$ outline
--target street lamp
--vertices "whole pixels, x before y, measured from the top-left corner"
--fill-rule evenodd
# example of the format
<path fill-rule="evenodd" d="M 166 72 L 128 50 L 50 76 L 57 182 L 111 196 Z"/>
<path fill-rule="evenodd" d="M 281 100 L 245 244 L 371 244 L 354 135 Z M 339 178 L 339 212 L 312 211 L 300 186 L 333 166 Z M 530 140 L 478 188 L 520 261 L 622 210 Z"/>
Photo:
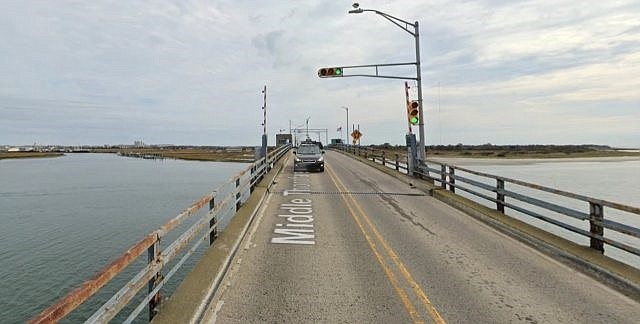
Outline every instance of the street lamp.
<path fill-rule="evenodd" d="M 421 78 L 420 48 L 419 43 L 419 25 L 418 21 L 412 23 L 377 10 L 360 8 L 358 3 L 354 3 L 353 6 L 354 10 L 350 10 L 348 14 L 357 14 L 365 12 L 373 12 L 383 17 L 413 36 L 415 38 L 416 58 L 416 79 L 418 92 L 419 114 L 419 134 L 420 132 L 418 155 L 418 160 L 423 161 L 426 159 L 425 154 L 426 150 L 425 147 L 425 143 L 424 120 L 422 91 Z M 413 27 L 413 31 L 409 30 L 409 26 Z"/>
<path fill-rule="evenodd" d="M 349 122 L 349 108 L 345 106 L 340 107 L 346 110 L 346 136 L 345 143 L 346 145 L 349 141 L 348 142 L 349 134 L 349 126 L 348 128 Z"/>

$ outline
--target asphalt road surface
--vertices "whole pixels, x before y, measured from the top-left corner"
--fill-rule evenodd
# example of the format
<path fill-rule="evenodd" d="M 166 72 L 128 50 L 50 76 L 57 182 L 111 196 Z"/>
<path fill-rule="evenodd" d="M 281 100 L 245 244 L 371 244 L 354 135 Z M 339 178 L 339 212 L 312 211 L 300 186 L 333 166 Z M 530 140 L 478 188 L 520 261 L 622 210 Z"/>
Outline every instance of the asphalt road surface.
<path fill-rule="evenodd" d="M 627 297 L 454 209 L 412 188 L 408 184 L 336 152 L 327 152 L 325 173 L 294 172 L 290 158 L 261 210 L 205 316 L 207 322 L 230 323 L 270 322 L 379 323 L 513 323 L 639 323 L 640 305 Z"/>

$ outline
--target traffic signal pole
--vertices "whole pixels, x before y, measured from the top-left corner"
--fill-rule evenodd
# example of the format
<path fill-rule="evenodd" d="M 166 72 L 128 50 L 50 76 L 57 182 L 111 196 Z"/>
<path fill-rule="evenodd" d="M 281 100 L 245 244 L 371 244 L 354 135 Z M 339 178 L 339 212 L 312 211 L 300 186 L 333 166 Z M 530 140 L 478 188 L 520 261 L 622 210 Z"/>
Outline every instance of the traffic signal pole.
<path fill-rule="evenodd" d="M 410 103 L 409 90 L 408 82 L 405 81 L 405 92 L 406 98 L 407 114 L 408 112 L 409 107 Z M 408 132 L 410 135 L 412 132 L 412 130 L 410 118 L 411 117 L 407 116 Z"/>
<path fill-rule="evenodd" d="M 419 39 L 419 24 L 416 20 L 414 24 L 415 31 L 414 36 L 415 40 L 416 52 L 416 70 L 417 68 L 416 78 L 418 94 L 419 110 L 419 135 L 420 137 L 418 145 L 419 148 L 418 153 L 418 160 L 423 163 L 426 159 L 426 153 L 425 134 L 424 125 L 423 100 L 422 92 L 421 75 L 420 46 Z"/>
<path fill-rule="evenodd" d="M 426 159 L 426 144 L 425 139 L 423 102 L 420 52 L 419 29 L 419 25 L 418 21 L 411 23 L 378 10 L 360 8 L 357 2 L 352 5 L 355 9 L 349 11 L 349 14 L 359 14 L 365 12 L 372 12 L 383 17 L 395 25 L 413 36 L 415 40 L 416 62 L 365 65 L 351 66 L 340 66 L 321 68 L 317 71 L 320 78 L 342 77 L 367 77 L 397 79 L 416 80 L 418 91 L 418 113 L 419 139 L 417 156 L 419 163 L 423 163 Z M 416 77 L 409 77 L 390 75 L 384 75 L 379 73 L 379 67 L 403 66 L 407 65 L 416 65 Z M 346 70 L 353 68 L 366 68 L 368 67 L 375 68 L 375 74 L 345 74 Z M 413 27 L 412 31 L 409 26 Z"/>

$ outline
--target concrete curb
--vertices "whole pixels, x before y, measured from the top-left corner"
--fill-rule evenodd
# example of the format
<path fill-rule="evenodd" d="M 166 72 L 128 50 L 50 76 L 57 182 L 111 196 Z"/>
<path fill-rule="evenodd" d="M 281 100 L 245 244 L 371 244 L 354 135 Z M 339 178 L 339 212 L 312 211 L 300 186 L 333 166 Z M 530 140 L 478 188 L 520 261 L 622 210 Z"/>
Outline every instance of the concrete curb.
<path fill-rule="evenodd" d="M 180 284 L 171 297 L 164 301 L 158 315 L 153 319 L 152 323 L 195 323 L 199 321 L 201 316 L 205 313 L 206 309 L 228 269 L 257 212 L 260 208 L 273 182 L 284 167 L 290 157 L 283 157 L 272 169 L 256 187 L 248 200 L 242 206 L 224 230 L 220 232 L 215 242 L 204 254 L 198 263 Z"/>
<path fill-rule="evenodd" d="M 579 271 L 615 289 L 636 301 L 640 301 L 640 270 L 626 264 L 603 255 L 585 246 L 580 245 L 503 214 L 497 211 L 434 185 L 425 180 L 404 175 L 395 170 L 355 155 L 338 150 L 334 150 L 357 160 L 387 174 L 400 179 L 435 198 L 477 219 L 499 231 L 531 246 L 554 259 Z"/>

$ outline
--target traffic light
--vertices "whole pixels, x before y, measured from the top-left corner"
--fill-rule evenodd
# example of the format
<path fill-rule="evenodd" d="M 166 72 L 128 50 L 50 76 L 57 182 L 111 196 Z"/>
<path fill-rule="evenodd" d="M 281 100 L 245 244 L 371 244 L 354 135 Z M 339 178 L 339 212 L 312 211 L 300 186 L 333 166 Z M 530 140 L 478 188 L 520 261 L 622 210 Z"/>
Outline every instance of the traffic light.
<path fill-rule="evenodd" d="M 408 121 L 413 125 L 417 125 L 419 122 L 419 102 L 417 101 L 412 101 L 408 103 L 407 110 Z"/>
<path fill-rule="evenodd" d="M 333 77 L 339 77 L 343 76 L 343 69 L 340 67 L 330 67 L 326 68 L 320 68 L 318 71 L 318 75 L 320 78 Z"/>

